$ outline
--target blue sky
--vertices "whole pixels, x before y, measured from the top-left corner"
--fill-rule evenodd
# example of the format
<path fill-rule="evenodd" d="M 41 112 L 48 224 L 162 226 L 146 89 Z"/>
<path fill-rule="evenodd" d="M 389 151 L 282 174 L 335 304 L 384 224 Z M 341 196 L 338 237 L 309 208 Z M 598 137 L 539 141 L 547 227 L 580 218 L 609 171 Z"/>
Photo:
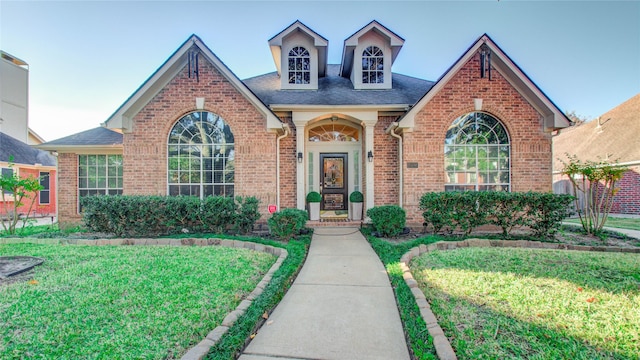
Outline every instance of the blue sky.
<path fill-rule="evenodd" d="M 0 48 L 30 64 L 30 127 L 48 141 L 99 126 L 193 33 L 197 34 L 237 76 L 243 79 L 276 70 L 266 41 L 298 19 L 329 40 L 329 63 L 339 63 L 344 39 L 374 19 L 404 38 L 406 42 L 393 67 L 394 72 L 436 81 L 480 35 L 487 33 L 563 111 L 572 111 L 591 118 L 598 116 L 640 92 L 640 1 L 374 1 L 200 1 L 196 2 L 150 1 L 127 2 L 113 1 L 0 1 Z"/>

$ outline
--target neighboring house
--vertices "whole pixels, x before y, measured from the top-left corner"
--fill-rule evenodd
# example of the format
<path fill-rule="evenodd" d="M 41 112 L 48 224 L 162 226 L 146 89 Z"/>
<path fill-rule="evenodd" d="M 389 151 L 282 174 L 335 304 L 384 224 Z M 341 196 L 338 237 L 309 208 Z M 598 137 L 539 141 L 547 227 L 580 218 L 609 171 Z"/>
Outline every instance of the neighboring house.
<path fill-rule="evenodd" d="M 79 197 L 94 194 L 211 195 L 233 195 L 258 196 L 265 216 L 269 205 L 305 209 L 305 195 L 314 189 L 322 194 L 321 208 L 326 216 L 344 212 L 348 207 L 348 194 L 356 190 L 364 193 L 365 209 L 384 204 L 398 204 L 407 210 L 408 224 L 422 224 L 419 198 L 426 192 L 452 190 L 552 191 L 552 133 L 570 123 L 562 112 L 486 34 L 477 39 L 438 81 L 433 82 L 391 72 L 405 40 L 375 20 L 345 39 L 341 64 L 327 65 L 328 40 L 298 21 L 268 40 L 277 71 L 241 81 L 196 35 L 191 36 L 99 128 L 43 144 L 38 147 L 59 152 L 59 219 L 64 225 L 80 222 Z"/>
<path fill-rule="evenodd" d="M 611 213 L 640 215 L 640 93 L 592 121 L 564 130 L 555 138 L 553 143 L 555 156 L 554 163 L 554 191 L 558 193 L 573 193 L 568 179 L 561 174 L 564 164 L 568 162 L 567 154 L 574 156 L 583 161 L 607 161 L 630 167 L 617 186 L 618 190 L 615 197 Z"/>
<path fill-rule="evenodd" d="M 17 175 L 22 178 L 38 178 L 40 183 L 44 187 L 38 193 L 29 214 L 36 217 L 51 216 L 56 216 L 56 158 L 46 151 L 36 149 L 4 133 L 0 133 L 0 170 L 3 175 L 11 175 L 17 172 Z M 7 215 L 7 209 L 11 212 L 14 208 L 14 197 L 10 194 L 5 194 L 6 205 L 0 196 L 0 217 L 4 219 Z M 29 210 L 31 199 L 23 199 L 23 205 L 17 209 L 18 215 L 26 215 Z"/>
<path fill-rule="evenodd" d="M 19 176 L 25 178 L 30 177 L 39 178 L 44 189 L 38 193 L 30 215 L 41 216 L 56 216 L 56 158 L 46 151 L 33 148 L 28 144 L 39 144 L 45 141 L 28 127 L 28 64 L 14 56 L 0 50 L 0 99 L 0 170 L 4 176 L 16 172 Z M 13 196 L 7 196 L 8 204 L 3 203 L 0 197 L 0 217 L 6 217 L 6 207 L 13 211 Z M 17 210 L 19 214 L 24 215 L 29 211 L 28 200 L 23 200 L 24 205 Z"/>

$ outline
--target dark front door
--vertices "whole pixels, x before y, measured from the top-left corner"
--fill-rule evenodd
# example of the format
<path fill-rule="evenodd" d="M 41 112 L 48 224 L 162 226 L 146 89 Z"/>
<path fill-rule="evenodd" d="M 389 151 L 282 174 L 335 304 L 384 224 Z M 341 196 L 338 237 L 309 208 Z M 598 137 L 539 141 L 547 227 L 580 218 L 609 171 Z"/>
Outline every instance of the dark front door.
<path fill-rule="evenodd" d="M 347 153 L 320 153 L 320 173 L 322 176 L 320 185 L 322 198 L 321 206 L 321 210 L 347 210 L 347 194 L 348 190 L 347 163 Z"/>

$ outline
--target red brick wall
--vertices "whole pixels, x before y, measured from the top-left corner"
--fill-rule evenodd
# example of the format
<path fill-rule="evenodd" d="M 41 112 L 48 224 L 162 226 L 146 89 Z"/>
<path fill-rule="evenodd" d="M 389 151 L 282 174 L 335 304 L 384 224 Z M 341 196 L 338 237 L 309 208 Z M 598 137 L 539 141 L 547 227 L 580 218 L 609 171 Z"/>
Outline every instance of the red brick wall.
<path fill-rule="evenodd" d="M 50 189 L 49 204 L 39 204 L 39 194 L 35 194 L 35 201 L 29 210 L 31 202 L 34 195 L 30 194 L 22 200 L 23 205 L 17 208 L 18 214 L 25 215 L 29 212 L 30 216 L 34 216 L 38 217 L 45 216 L 52 216 L 56 214 L 56 171 L 52 170 L 28 168 L 21 167 L 17 164 L 15 164 L 20 178 L 39 178 L 41 171 L 50 172 Z M 6 215 L 5 205 L 0 196 L 0 215 Z M 13 211 L 14 201 L 7 201 L 7 206 L 9 211 Z"/>
<path fill-rule="evenodd" d="M 193 77 L 189 78 L 186 66 L 133 118 L 133 132 L 124 134 L 123 165 L 123 194 L 128 195 L 138 194 L 151 195 L 167 195 L 167 141 L 170 130 L 181 117 L 190 112 L 197 110 L 195 100 L 198 96 L 205 98 L 204 110 L 220 115 L 230 127 L 235 140 L 235 194 L 241 196 L 255 196 L 261 200 L 261 212 L 268 215 L 267 206 L 276 202 L 276 135 L 266 131 L 266 118 L 209 63 L 203 60 L 199 67 L 199 82 Z"/>
<path fill-rule="evenodd" d="M 636 165 L 630 167 L 615 187 L 619 190 L 614 197 L 614 202 L 612 208 L 611 213 L 640 215 L 640 165 Z"/>
<path fill-rule="evenodd" d="M 501 121 L 509 133 L 511 144 L 511 191 L 551 191 L 552 181 L 552 163 L 551 136 L 543 131 L 543 118 L 510 84 L 499 72 L 493 69 L 491 82 L 488 78 L 480 78 L 479 56 L 473 56 L 450 80 L 415 117 L 415 129 L 404 134 L 404 189 L 403 200 L 407 215 L 408 223 L 422 223 L 421 213 L 418 207 L 420 198 L 425 192 L 444 191 L 444 142 L 447 129 L 454 120 L 463 114 L 474 111 L 473 98 L 483 98 L 483 110 Z M 418 163 L 418 168 L 406 168 L 407 162 Z"/>
<path fill-rule="evenodd" d="M 289 125 L 291 133 L 280 141 L 280 198 L 281 202 L 280 207 L 281 209 L 288 208 L 296 208 L 297 204 L 297 190 L 296 185 L 297 181 L 296 166 L 297 161 L 296 134 L 296 128 L 292 121 L 290 114 L 289 116 L 281 116 L 281 120 Z M 307 155 L 304 153 L 304 159 L 307 159 Z"/>
<path fill-rule="evenodd" d="M 374 206 L 394 204 L 398 205 L 399 194 L 398 140 L 385 133 L 385 129 L 393 122 L 397 120 L 398 116 L 379 116 L 378 121 L 374 129 L 374 185 L 375 193 Z M 366 159 L 367 154 L 363 153 L 363 160 Z"/>
<path fill-rule="evenodd" d="M 59 197 L 58 206 L 58 220 L 60 228 L 67 228 L 81 223 L 81 218 L 78 212 L 77 199 L 78 189 L 77 191 L 78 181 L 78 155 L 71 153 L 60 153 L 58 157 L 58 166 L 59 172 L 58 177 L 59 181 L 58 192 Z"/>

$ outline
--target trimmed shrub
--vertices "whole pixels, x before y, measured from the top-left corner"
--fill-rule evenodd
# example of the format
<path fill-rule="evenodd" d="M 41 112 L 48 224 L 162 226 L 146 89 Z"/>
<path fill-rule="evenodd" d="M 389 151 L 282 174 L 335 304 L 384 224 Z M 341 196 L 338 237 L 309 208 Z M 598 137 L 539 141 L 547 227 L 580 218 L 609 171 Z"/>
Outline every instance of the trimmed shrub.
<path fill-rule="evenodd" d="M 362 203 L 364 199 L 363 196 L 363 194 L 359 191 L 354 191 L 350 194 L 349 199 L 349 201 L 353 203 Z"/>
<path fill-rule="evenodd" d="M 398 206 L 394 205 L 386 205 L 384 206 L 377 206 L 367 210 L 367 216 L 371 218 L 374 229 L 382 236 L 387 237 L 393 237 L 402 233 L 406 223 L 406 215 L 405 210 Z"/>
<path fill-rule="evenodd" d="M 117 236 L 154 236 L 179 233 L 184 231 L 199 232 L 222 232 L 236 226 L 240 229 L 251 229 L 259 216 L 257 212 L 259 201 L 254 198 L 240 198 L 235 199 L 221 196 L 211 196 L 201 200 L 195 197 L 179 196 L 100 196 L 81 197 L 81 203 L 83 210 L 83 222 L 90 231 L 111 233 Z"/>
<path fill-rule="evenodd" d="M 300 234 L 301 230 L 305 228 L 306 223 L 308 219 L 308 215 L 306 211 L 293 208 L 287 208 L 275 213 L 267 221 L 268 226 L 271 234 L 276 237 L 285 241 L 289 241 L 290 238 L 296 235 Z"/>
<path fill-rule="evenodd" d="M 236 231 L 246 234 L 253 230 L 255 223 L 260 219 L 261 215 L 259 211 L 259 205 L 260 201 L 254 197 L 236 197 L 236 215 L 234 227 Z"/>
<path fill-rule="evenodd" d="M 568 195 L 559 195 L 548 193 L 537 193 L 533 192 L 523 193 L 495 192 L 485 191 L 442 192 L 424 194 L 421 198 L 420 205 L 426 225 L 432 224 L 435 232 L 439 232 L 446 226 L 450 232 L 458 228 L 467 235 L 477 227 L 488 224 L 495 225 L 501 228 L 503 237 L 507 237 L 515 226 L 526 226 L 532 230 L 534 236 L 541 237 L 551 236 L 558 230 L 562 220 L 570 215 L 570 204 L 572 197 Z"/>
<path fill-rule="evenodd" d="M 308 193 L 306 197 L 306 201 L 309 203 L 318 203 L 322 201 L 322 198 L 320 193 L 313 191 L 312 191 Z"/>
<path fill-rule="evenodd" d="M 542 237 L 548 237 L 552 236 L 559 230 L 562 220 L 572 214 L 573 210 L 569 207 L 575 197 L 567 194 L 535 193 L 530 192 L 525 194 L 525 203 L 527 204 L 525 225 L 530 228 L 535 236 Z"/>

